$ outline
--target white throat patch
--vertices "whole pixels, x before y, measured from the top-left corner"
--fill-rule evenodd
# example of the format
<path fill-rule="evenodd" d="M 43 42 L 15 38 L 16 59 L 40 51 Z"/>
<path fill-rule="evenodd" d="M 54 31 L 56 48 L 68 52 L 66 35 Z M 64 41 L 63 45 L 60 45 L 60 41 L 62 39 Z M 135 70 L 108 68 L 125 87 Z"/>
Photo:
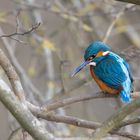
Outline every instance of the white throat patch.
<path fill-rule="evenodd" d="M 111 51 L 105 51 L 104 53 L 103 51 L 103 56 L 105 56 Z"/>
<path fill-rule="evenodd" d="M 96 63 L 94 62 L 90 62 L 89 65 L 96 66 Z"/>

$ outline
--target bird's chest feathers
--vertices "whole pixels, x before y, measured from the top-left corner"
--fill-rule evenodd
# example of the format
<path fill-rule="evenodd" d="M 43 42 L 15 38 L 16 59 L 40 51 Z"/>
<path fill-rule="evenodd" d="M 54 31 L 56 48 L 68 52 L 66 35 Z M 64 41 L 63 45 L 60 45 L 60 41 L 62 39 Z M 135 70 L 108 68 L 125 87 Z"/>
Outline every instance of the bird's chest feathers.
<path fill-rule="evenodd" d="M 90 66 L 90 71 L 91 75 L 101 89 L 101 90 L 111 94 L 117 94 L 118 92 L 119 91 L 108 86 L 95 75 L 93 67 L 94 66 Z"/>

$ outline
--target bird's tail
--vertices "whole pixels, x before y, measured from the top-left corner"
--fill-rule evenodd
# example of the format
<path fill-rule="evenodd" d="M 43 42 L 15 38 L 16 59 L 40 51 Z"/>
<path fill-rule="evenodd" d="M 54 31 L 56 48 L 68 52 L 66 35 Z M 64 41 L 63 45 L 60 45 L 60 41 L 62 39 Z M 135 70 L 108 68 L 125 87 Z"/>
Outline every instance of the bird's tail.
<path fill-rule="evenodd" d="M 120 99 L 121 97 L 122 102 L 127 103 L 129 103 L 131 100 L 130 94 L 128 93 L 125 92 L 127 91 L 122 90 L 120 94 Z"/>

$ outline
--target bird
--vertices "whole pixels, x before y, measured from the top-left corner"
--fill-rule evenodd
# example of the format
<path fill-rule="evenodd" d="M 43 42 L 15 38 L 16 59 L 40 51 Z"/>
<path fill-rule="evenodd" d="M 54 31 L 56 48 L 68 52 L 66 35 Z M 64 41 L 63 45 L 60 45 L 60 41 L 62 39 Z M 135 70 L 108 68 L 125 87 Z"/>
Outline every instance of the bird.
<path fill-rule="evenodd" d="M 84 68 L 89 65 L 90 67 L 90 72 L 92 77 L 95 81 L 101 90 L 105 93 L 113 94 L 116 95 L 116 94 L 119 95 L 120 98 L 123 103 L 129 103 L 131 102 L 131 98 L 130 94 L 132 90 L 133 86 L 133 78 L 132 73 L 130 69 L 130 67 L 127 61 L 117 54 L 115 52 L 111 51 L 110 46 L 101 41 L 93 41 L 95 42 L 91 42 L 91 43 L 85 50 L 84 58 L 84 62 L 73 71 L 72 76 L 74 76 Z"/>

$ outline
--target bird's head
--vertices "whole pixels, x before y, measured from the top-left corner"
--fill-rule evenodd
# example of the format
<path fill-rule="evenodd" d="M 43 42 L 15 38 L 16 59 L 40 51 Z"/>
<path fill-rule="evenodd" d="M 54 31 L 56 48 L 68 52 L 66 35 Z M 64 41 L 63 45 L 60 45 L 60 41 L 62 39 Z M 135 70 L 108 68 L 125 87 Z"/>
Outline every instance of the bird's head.
<path fill-rule="evenodd" d="M 100 61 L 105 57 L 106 57 L 109 52 L 110 48 L 109 46 L 104 43 L 100 41 L 97 41 L 93 42 L 89 45 L 85 51 L 84 57 L 85 61 L 78 67 L 76 68 L 72 74 L 72 76 L 73 76 L 83 69 L 85 66 L 89 65 L 96 66 L 96 64 Z"/>

